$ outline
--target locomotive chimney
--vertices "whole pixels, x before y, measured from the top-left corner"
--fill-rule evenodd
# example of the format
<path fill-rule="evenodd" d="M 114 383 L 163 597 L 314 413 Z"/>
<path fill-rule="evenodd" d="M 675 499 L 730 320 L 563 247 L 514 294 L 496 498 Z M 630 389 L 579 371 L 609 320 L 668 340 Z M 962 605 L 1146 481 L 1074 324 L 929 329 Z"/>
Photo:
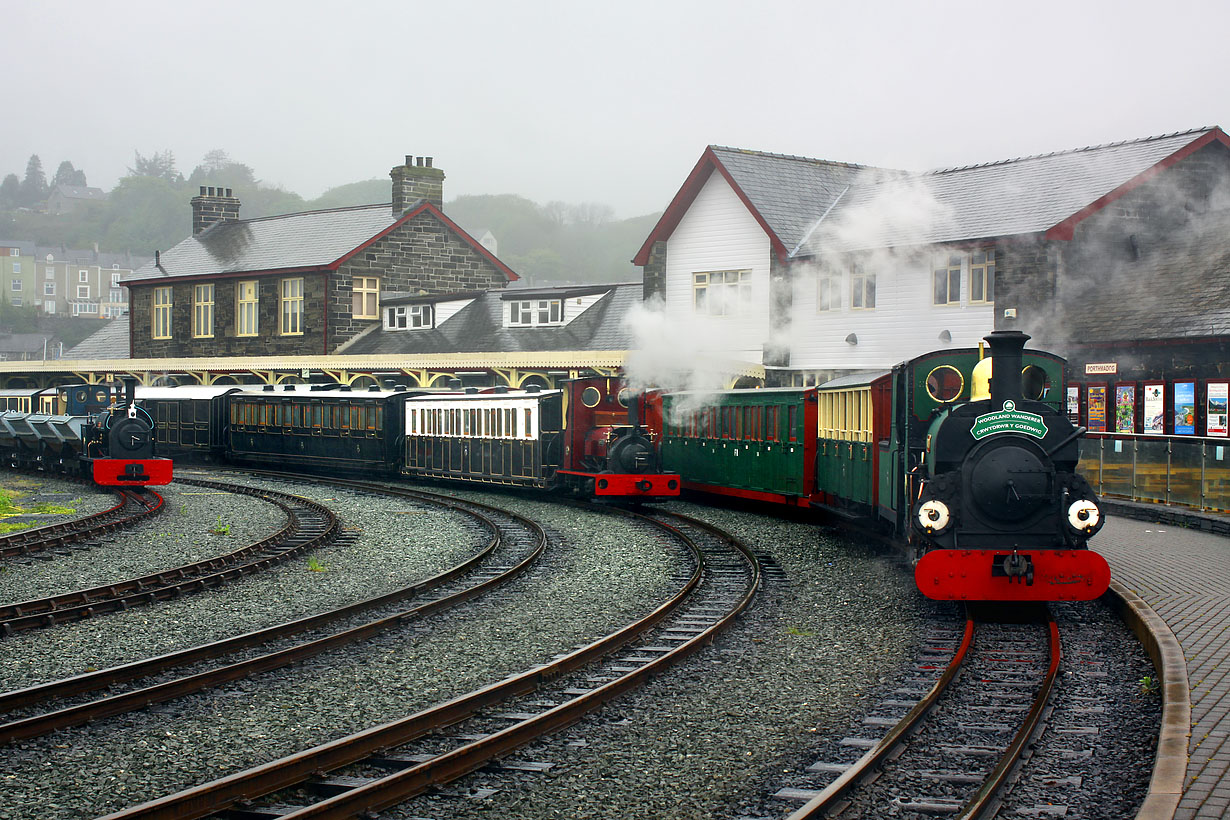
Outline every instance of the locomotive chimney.
<path fill-rule="evenodd" d="M 1022 388 L 1023 348 L 1030 335 L 1014 330 L 994 331 L 984 338 L 989 343 L 992 361 L 991 383 L 990 387 L 992 404 L 996 407 L 1002 407 L 1005 401 L 1010 400 L 1019 405 L 1023 401 Z"/>

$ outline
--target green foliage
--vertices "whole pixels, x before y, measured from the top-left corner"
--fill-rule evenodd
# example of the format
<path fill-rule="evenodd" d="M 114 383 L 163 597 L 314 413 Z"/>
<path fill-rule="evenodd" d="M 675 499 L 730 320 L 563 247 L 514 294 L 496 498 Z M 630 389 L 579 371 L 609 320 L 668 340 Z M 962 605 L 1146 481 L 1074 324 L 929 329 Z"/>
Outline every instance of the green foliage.
<path fill-rule="evenodd" d="M 224 524 L 219 514 L 215 526 L 209 531 L 213 534 L 218 535 L 229 535 L 231 527 L 228 522 Z"/>
<path fill-rule="evenodd" d="M 1139 680 L 1138 684 L 1140 689 L 1141 694 L 1147 696 L 1155 694 L 1160 691 L 1160 681 L 1156 678 L 1152 676 L 1145 676 Z"/>
<path fill-rule="evenodd" d="M 47 186 L 45 174 L 42 168 L 41 161 L 37 155 L 32 155 L 27 164 L 25 175 L 20 184 L 18 200 L 20 205 L 27 207 L 33 207 L 46 198 L 47 194 Z"/>
<path fill-rule="evenodd" d="M 319 562 L 315 557 L 309 556 L 307 560 L 307 565 L 309 570 L 315 572 L 327 572 L 327 567 Z"/>
<path fill-rule="evenodd" d="M 810 637 L 814 636 L 814 632 L 804 630 L 794 626 L 791 626 L 786 629 L 786 634 L 801 637 Z"/>
<path fill-rule="evenodd" d="M 329 189 L 318 198 L 307 202 L 306 205 L 309 210 L 319 210 L 391 202 L 391 192 L 390 181 L 386 179 L 374 179 L 351 183 Z"/>
<path fill-rule="evenodd" d="M 53 187 L 59 185 L 86 186 L 87 184 L 85 175 L 83 171 L 75 169 L 71 161 L 66 160 L 61 162 L 51 183 Z"/>

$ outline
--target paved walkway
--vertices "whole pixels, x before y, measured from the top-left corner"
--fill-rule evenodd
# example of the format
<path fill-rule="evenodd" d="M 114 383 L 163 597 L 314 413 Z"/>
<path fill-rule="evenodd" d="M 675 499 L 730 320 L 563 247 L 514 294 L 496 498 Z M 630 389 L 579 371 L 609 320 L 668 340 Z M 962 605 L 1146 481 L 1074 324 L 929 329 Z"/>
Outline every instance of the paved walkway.
<path fill-rule="evenodd" d="M 1150 523 L 1112 515 L 1090 546 L 1106 556 L 1114 577 L 1146 601 L 1169 626 L 1184 649 L 1191 692 L 1192 725 L 1186 781 L 1175 820 L 1211 820 L 1230 816 L 1230 602 L 1230 538 L 1178 526 Z"/>

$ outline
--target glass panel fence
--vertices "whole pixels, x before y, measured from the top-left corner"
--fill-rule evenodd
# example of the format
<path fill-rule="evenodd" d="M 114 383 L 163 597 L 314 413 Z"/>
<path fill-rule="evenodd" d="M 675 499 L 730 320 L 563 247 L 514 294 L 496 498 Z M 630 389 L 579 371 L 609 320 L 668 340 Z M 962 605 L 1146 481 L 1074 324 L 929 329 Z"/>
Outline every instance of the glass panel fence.
<path fill-rule="evenodd" d="M 1099 494 L 1135 500 L 1179 504 L 1199 509 L 1230 511 L 1230 443 L 1223 439 L 1159 436 L 1108 435 L 1085 438 L 1081 443 L 1081 458 L 1077 469 Z"/>

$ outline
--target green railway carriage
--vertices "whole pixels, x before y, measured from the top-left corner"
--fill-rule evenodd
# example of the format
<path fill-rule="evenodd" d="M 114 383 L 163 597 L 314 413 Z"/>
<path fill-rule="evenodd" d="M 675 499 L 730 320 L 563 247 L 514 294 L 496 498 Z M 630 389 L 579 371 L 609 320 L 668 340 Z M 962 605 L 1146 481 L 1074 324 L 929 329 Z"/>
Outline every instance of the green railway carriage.
<path fill-rule="evenodd" d="M 662 469 L 680 473 L 687 488 L 747 498 L 799 505 L 806 504 L 813 492 L 813 476 L 809 466 L 815 458 L 816 396 L 815 388 L 774 388 L 726 391 L 709 393 L 699 391 L 663 394 Z"/>
<path fill-rule="evenodd" d="M 931 352 L 886 370 L 843 377 L 814 388 L 783 388 L 662 394 L 663 424 L 661 447 L 664 469 L 681 473 L 684 488 L 798 506 L 818 507 L 898 533 L 908 532 L 906 516 L 917 488 L 917 475 L 911 472 L 927 459 L 928 429 L 955 405 L 971 401 L 975 368 L 984 356 L 979 347 Z M 1022 384 L 1026 398 L 1046 402 L 1059 412 L 1063 410 L 1064 359 L 1032 349 L 1023 354 Z"/>

